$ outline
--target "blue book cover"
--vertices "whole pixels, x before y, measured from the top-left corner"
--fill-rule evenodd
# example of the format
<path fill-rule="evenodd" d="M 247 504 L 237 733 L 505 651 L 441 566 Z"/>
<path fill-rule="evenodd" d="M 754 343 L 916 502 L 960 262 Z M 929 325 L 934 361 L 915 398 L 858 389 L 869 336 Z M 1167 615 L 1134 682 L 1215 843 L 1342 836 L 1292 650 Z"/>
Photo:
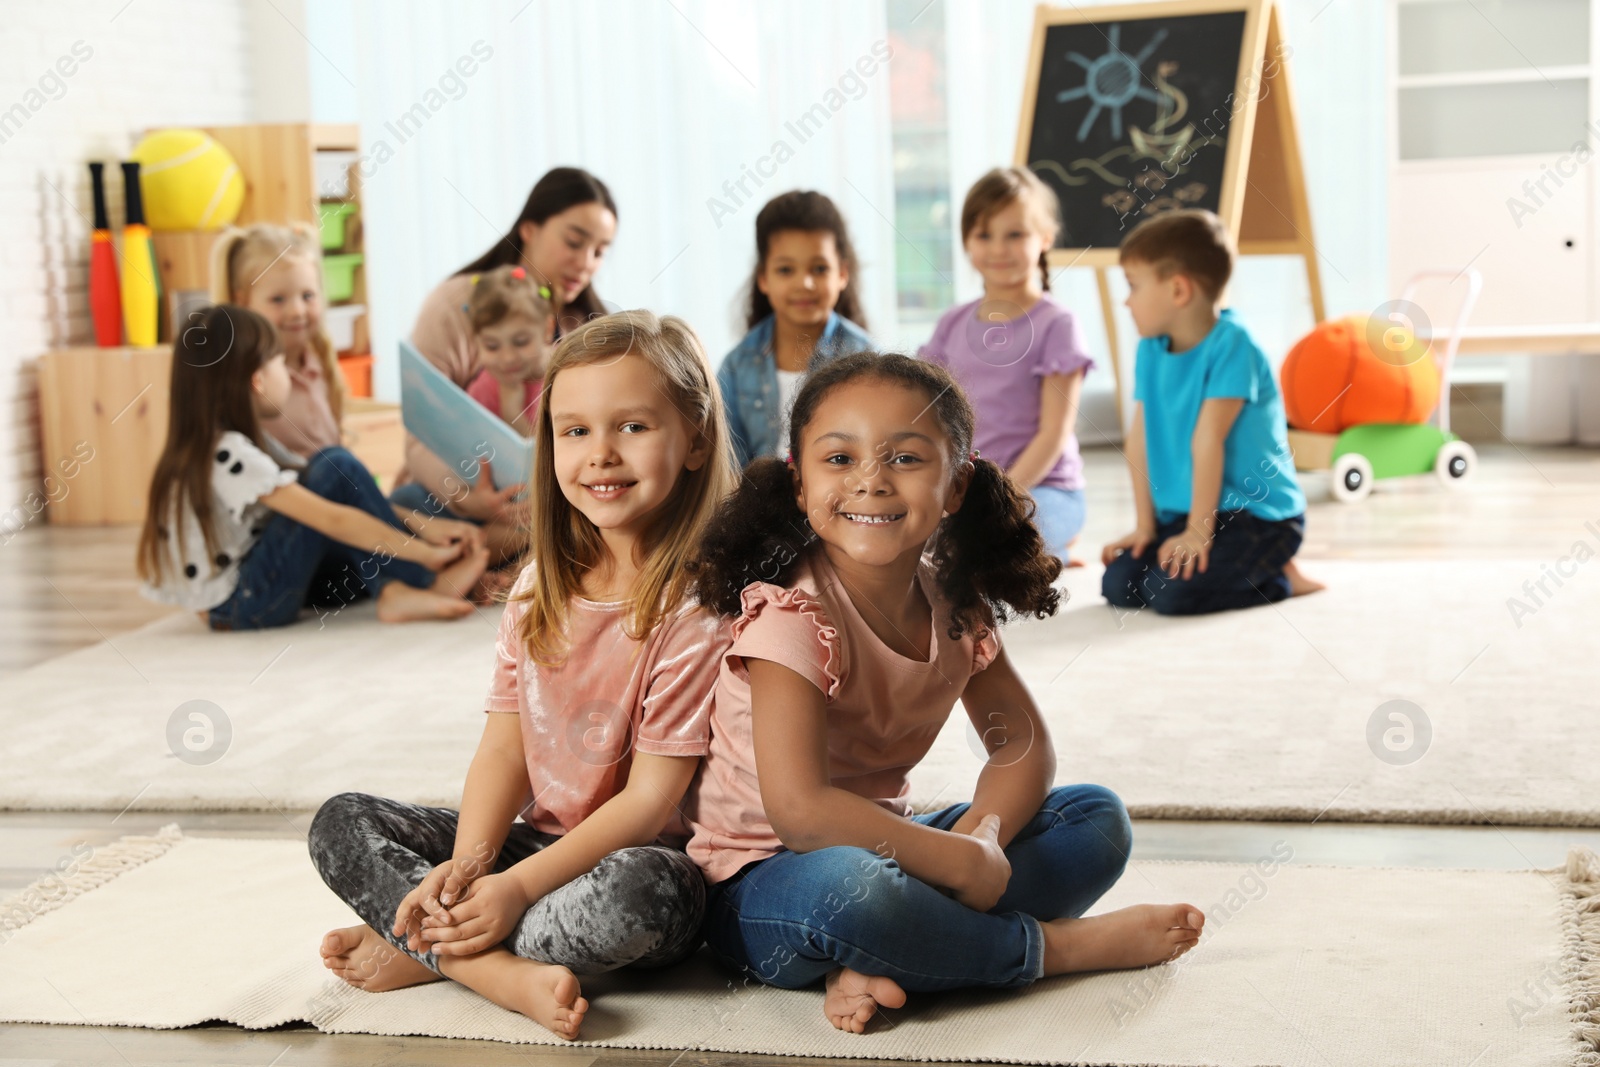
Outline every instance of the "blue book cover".
<path fill-rule="evenodd" d="M 408 340 L 399 341 L 402 419 L 406 430 L 469 483 L 477 481 L 479 456 L 490 461 L 492 482 L 497 489 L 513 484 L 527 484 L 530 479 L 533 443 L 471 397 L 417 351 Z"/>

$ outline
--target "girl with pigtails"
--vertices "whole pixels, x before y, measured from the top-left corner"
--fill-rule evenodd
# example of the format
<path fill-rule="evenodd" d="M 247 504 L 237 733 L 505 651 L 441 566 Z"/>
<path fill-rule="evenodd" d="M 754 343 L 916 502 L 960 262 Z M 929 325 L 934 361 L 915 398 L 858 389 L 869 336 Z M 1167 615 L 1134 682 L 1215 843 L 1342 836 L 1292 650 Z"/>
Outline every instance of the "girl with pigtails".
<path fill-rule="evenodd" d="M 1127 860 L 1132 827 L 1117 795 L 1095 784 L 1054 787 L 1055 753 L 1040 712 L 1000 644 L 996 627 L 1012 615 L 1046 617 L 1057 610 L 1060 562 L 1048 553 L 1031 519 L 1032 501 L 994 463 L 972 451 L 974 410 L 947 370 L 909 357 L 866 352 L 837 358 L 808 375 L 789 414 L 787 459 L 757 459 L 712 521 L 690 568 L 700 600 L 731 620 L 732 646 L 722 658 L 709 749 L 690 795 L 690 852 L 709 884 L 705 934 L 722 961 L 767 984 L 796 989 L 825 979 L 824 1015 L 839 1029 L 861 1033 L 878 1006 L 899 1007 L 910 992 L 969 987 L 1018 987 L 1056 973 L 1150 966 L 1174 958 L 1198 942 L 1204 917 L 1189 904 L 1139 905 L 1088 918 L 1080 916 L 1118 880 Z M 972 801 L 913 816 L 907 773 L 926 755 L 958 698 L 989 752 Z"/>

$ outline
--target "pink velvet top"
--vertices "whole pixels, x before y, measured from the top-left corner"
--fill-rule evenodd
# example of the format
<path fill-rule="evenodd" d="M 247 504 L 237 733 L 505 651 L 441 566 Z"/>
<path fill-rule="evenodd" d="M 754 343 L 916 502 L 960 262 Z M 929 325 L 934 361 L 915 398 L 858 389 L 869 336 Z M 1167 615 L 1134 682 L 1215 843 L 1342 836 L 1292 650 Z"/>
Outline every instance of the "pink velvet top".
<path fill-rule="evenodd" d="M 707 750 L 718 666 L 730 642 L 727 622 L 690 601 L 639 641 L 629 636 L 624 626 L 630 605 L 573 598 L 568 606 L 569 651 L 564 662 L 551 668 L 533 663 L 516 633 L 526 607 L 514 598 L 530 586 L 534 571 L 529 565 L 518 580 L 500 622 L 494 672 L 485 711 L 519 714 L 532 797 L 521 817 L 538 830 L 565 835 L 625 786 L 634 752 L 681 757 L 701 757 Z M 682 815 L 676 813 L 660 836 L 664 842 L 681 846 L 688 834 Z"/>
<path fill-rule="evenodd" d="M 466 389 L 467 394 L 487 408 L 497 416 L 502 417 L 500 402 L 500 382 L 486 369 L 479 372 Z M 542 379 L 534 379 L 524 382 L 524 400 L 521 415 L 531 422 L 542 391 L 543 383 Z"/>
<path fill-rule="evenodd" d="M 329 399 L 328 387 L 320 362 L 314 352 L 307 352 L 301 367 L 289 367 L 290 393 L 279 415 L 261 421 L 261 429 L 295 454 L 305 458 L 324 448 L 342 444 L 342 437 L 339 425 L 333 414 Z"/>
<path fill-rule="evenodd" d="M 938 591 L 930 562 L 924 561 L 917 575 L 933 611 L 932 637 L 927 658 L 910 659 L 888 648 L 865 623 L 820 549 L 808 552 L 789 588 L 755 582 L 742 591 L 743 613 L 731 623 L 732 644 L 722 659 L 708 754 L 691 789 L 687 809 L 693 834 L 687 850 L 711 884 L 726 880 L 749 862 L 770 857 L 783 848 L 762 807 L 752 736 L 750 683 L 745 661 L 753 657 L 787 666 L 816 686 L 825 696 L 829 773 L 832 785 L 872 800 L 900 816 L 910 816 L 908 772 L 926 755 L 970 678 L 999 655 L 997 635 L 949 637 L 948 606 Z"/>

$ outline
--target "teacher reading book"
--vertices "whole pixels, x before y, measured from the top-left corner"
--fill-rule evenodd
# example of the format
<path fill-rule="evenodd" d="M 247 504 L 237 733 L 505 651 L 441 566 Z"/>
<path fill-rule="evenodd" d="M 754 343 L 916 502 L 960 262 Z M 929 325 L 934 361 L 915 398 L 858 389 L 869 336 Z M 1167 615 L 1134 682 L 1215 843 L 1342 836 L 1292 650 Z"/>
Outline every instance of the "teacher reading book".
<path fill-rule="evenodd" d="M 511 230 L 478 258 L 441 282 L 424 301 L 410 338 L 418 351 L 463 390 L 482 369 L 465 309 L 476 276 L 503 265 L 521 265 L 546 289 L 556 309 L 558 337 L 608 310 L 593 289 L 592 278 L 616 233 L 617 211 L 609 190 L 600 179 L 580 168 L 557 167 L 538 179 Z M 526 504 L 511 502 L 524 487 L 512 484 L 495 489 L 489 469 L 478 472 L 457 472 L 407 433 L 404 469 L 390 498 L 393 504 L 434 514 L 446 513 L 484 525 L 492 555 L 498 562 L 513 559 L 526 545 L 518 513 Z"/>

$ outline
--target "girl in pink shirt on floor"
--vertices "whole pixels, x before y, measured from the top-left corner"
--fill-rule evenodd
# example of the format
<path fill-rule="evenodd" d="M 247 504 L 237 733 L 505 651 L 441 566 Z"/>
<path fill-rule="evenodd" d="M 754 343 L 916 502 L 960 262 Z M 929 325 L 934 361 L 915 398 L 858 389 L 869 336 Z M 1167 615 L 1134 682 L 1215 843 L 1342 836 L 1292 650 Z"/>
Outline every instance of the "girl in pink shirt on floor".
<path fill-rule="evenodd" d="M 213 244 L 211 267 L 211 297 L 216 304 L 238 304 L 262 315 L 275 327 L 290 377 L 291 390 L 280 412 L 262 421 L 261 429 L 293 453 L 307 459 L 324 448 L 342 445 L 341 426 L 345 389 L 335 350 L 325 330 L 321 248 L 317 230 L 306 222 L 288 224 L 257 223 L 245 228 L 229 228 Z"/>
<path fill-rule="evenodd" d="M 839 1029 L 861 1033 L 878 1005 L 899 1007 L 908 991 L 1015 986 L 1067 972 L 1148 966 L 1174 958 L 1198 942 L 1204 916 L 1190 905 L 1140 905 L 1086 919 L 1079 917 L 1119 879 L 1127 859 L 1132 830 L 1122 801 L 1102 786 L 1054 787 L 1055 755 L 1045 723 L 998 641 L 995 627 L 1010 613 L 1047 617 L 1059 604 L 1052 583 L 1061 569 L 1029 519 L 1029 498 L 994 463 L 971 452 L 974 411 L 946 370 L 905 356 L 862 353 L 836 359 L 808 375 L 791 410 L 788 460 L 757 460 L 712 523 L 692 568 L 699 597 L 733 620 L 731 647 L 723 659 L 708 754 L 691 793 L 689 853 L 710 882 L 705 939 L 723 961 L 768 984 L 795 989 L 826 978 L 825 1016 Z M 925 756 L 958 698 L 989 752 L 972 801 L 913 817 L 906 774 Z"/>
<path fill-rule="evenodd" d="M 564 338 L 552 356 L 538 413 L 533 473 L 531 555 L 502 618 L 483 738 L 468 773 L 460 812 L 351 793 L 335 797 L 319 810 L 309 834 L 312 857 L 324 879 L 368 924 L 330 932 L 321 948 L 327 966 L 354 986 L 377 992 L 449 977 L 567 1037 L 576 1039 L 587 1008 L 577 977 L 625 966 L 665 966 L 687 957 L 699 945 L 705 883 L 681 849 L 688 833 L 678 807 L 706 749 L 717 670 L 728 641 L 725 622 L 687 598 L 684 564 L 735 475 L 720 397 L 699 340 L 682 320 L 635 310 L 595 320 Z"/>

